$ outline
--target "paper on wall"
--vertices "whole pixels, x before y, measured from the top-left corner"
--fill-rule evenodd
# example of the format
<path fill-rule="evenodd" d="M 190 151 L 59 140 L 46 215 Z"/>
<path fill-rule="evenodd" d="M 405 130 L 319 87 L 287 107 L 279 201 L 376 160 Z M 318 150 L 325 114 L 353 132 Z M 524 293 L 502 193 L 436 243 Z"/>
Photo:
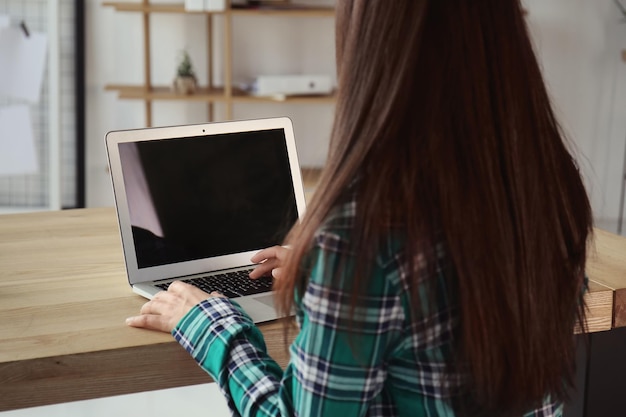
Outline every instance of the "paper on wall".
<path fill-rule="evenodd" d="M 21 28 L 11 27 L 0 28 L 0 96 L 22 99 L 34 103 L 39 101 L 46 59 L 47 38 L 45 34 L 31 31 L 28 37 Z"/>
<path fill-rule="evenodd" d="M 0 108 L 0 175 L 17 175 L 37 173 L 38 169 L 37 155 L 36 155 L 30 111 L 28 105 L 16 105 L 7 107 Z"/>

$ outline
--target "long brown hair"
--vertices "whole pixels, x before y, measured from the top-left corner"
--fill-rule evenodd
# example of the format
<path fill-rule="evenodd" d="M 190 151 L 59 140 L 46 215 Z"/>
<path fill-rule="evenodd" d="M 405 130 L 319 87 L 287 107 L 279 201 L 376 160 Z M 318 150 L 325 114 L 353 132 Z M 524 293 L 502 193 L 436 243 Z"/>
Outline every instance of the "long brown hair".
<path fill-rule="evenodd" d="M 565 399 L 567 387 L 573 384 L 574 361 L 574 323 L 584 324 L 584 305 L 581 299 L 588 238 L 592 230 L 591 209 L 577 165 L 570 154 L 553 111 L 529 37 L 519 0 L 339 0 L 336 13 L 338 84 L 337 108 L 327 162 L 314 196 L 301 223 L 292 230 L 287 240 L 292 248 L 283 279 L 276 283 L 282 310 L 290 311 L 295 292 L 303 291 L 308 281 L 301 267 L 317 230 L 354 180 L 358 178 L 354 249 L 362 259 L 373 254 L 392 223 L 405 225 L 407 253 L 433 253 L 419 248 L 443 242 L 455 273 L 454 287 L 460 328 L 449 370 L 462 370 L 467 375 L 462 393 L 466 399 L 454 405 L 457 411 L 495 413 L 499 415 L 521 414 L 550 394 L 553 399 Z M 419 310 L 420 299 L 412 293 L 413 306 Z M 357 300 L 361 285 L 351 288 Z"/>

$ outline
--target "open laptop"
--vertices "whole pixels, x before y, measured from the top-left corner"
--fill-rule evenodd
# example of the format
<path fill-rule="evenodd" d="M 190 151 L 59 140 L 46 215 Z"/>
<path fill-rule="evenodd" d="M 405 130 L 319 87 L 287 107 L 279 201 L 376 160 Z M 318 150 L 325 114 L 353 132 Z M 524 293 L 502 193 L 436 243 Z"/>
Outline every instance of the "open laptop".
<path fill-rule="evenodd" d="M 252 281 L 246 276 L 253 266 L 249 260 L 258 250 L 282 243 L 286 234 L 304 211 L 305 200 L 291 120 L 287 118 L 264 119 L 115 131 L 108 132 L 105 139 L 128 278 L 134 292 L 149 299 L 175 280 L 190 281 L 206 291 L 219 291 L 237 301 L 257 323 L 277 318 L 271 291 L 271 277 Z"/>

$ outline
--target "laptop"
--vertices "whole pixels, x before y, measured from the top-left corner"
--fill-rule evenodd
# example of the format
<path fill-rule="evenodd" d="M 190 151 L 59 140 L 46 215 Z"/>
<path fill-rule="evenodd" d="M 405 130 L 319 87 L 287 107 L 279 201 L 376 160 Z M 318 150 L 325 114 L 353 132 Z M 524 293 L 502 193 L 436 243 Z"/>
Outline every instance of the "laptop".
<path fill-rule="evenodd" d="M 107 133 L 105 139 L 128 280 L 134 292 L 149 299 L 178 279 L 198 286 L 208 292 L 218 291 L 235 300 L 257 323 L 278 318 L 273 302 L 271 277 L 251 281 L 247 275 L 254 266 L 249 260 L 258 250 L 283 243 L 286 234 L 304 212 L 305 199 L 292 124 L 289 118 L 270 118 L 265 119 L 113 131 Z"/>

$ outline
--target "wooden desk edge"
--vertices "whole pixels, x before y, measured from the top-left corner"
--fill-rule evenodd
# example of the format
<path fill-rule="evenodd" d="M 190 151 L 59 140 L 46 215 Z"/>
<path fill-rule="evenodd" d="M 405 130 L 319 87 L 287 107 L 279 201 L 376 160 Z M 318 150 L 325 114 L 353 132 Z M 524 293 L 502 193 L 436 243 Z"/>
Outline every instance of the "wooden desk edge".
<path fill-rule="evenodd" d="M 68 402 L 213 382 L 212 378 L 199 367 L 195 361 L 175 340 L 170 342 L 85 353 L 8 362 L 0 364 L 0 412 L 5 411 Z M 283 326 L 280 320 L 259 325 L 264 335 L 270 356 L 283 368 L 287 365 L 289 357 L 284 340 Z"/>

